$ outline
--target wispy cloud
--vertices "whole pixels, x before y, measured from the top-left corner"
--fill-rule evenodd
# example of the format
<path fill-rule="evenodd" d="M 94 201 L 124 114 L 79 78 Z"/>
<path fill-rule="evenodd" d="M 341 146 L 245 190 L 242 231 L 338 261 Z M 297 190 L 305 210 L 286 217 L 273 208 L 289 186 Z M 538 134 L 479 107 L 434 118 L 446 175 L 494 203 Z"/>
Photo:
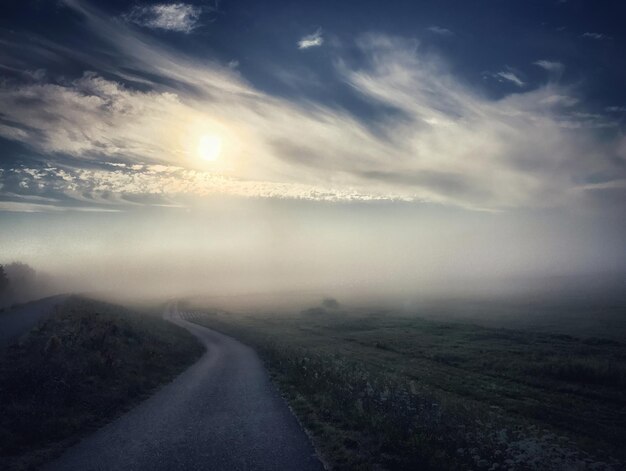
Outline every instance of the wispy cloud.
<path fill-rule="evenodd" d="M 52 202 L 46 204 L 38 203 L 33 203 L 26 201 L 0 201 L 0 211 L 10 212 L 33 213 L 62 212 L 68 211 L 89 212 L 118 212 L 122 210 L 118 209 L 103 208 L 102 206 L 69 206 L 66 204 L 60 204 Z"/>
<path fill-rule="evenodd" d="M 552 73 L 560 73 L 564 70 L 564 66 L 561 62 L 546 60 L 539 60 L 533 63 L 533 64 L 544 69 L 545 70 Z"/>
<path fill-rule="evenodd" d="M 451 30 L 438 26 L 434 25 L 427 28 L 429 32 L 436 34 L 444 36 L 449 36 L 454 34 Z"/>
<path fill-rule="evenodd" d="M 608 36 L 604 34 L 595 32 L 586 32 L 581 36 L 584 38 L 596 40 L 601 40 L 608 39 Z"/>
<path fill-rule="evenodd" d="M 567 107 L 574 107 L 580 103 L 579 99 L 570 95 L 565 95 L 557 93 L 550 94 L 545 97 L 541 100 L 541 103 L 548 106 Z"/>
<path fill-rule="evenodd" d="M 105 55 L 93 55 L 93 68 L 107 74 L 88 72 L 72 80 L 16 83 L 0 82 L 1 135 L 32 147 L 54 162 L 56 156 L 73 156 L 73 169 L 56 166 L 40 179 L 15 168 L 0 176 L 7 192 L 48 196 L 50 192 L 79 201 L 86 191 L 90 195 L 89 204 L 110 204 L 115 195 L 157 193 L 163 197 L 223 193 L 249 197 L 304 198 L 320 200 L 391 199 L 434 202 L 476 209 L 499 209 L 556 204 L 567 200 L 588 176 L 606 172 L 614 164 L 610 152 L 597 143 L 593 129 L 612 123 L 582 114 L 575 90 L 552 82 L 531 90 L 522 90 L 498 100 L 489 99 L 457 79 L 441 57 L 421 53 L 415 42 L 381 35 L 365 35 L 355 41 L 363 59 L 354 65 L 348 58 L 337 62 L 337 74 L 363 100 L 398 112 L 366 119 L 334 105 L 311 101 L 293 101 L 258 90 L 227 65 L 195 61 L 173 53 L 128 26 L 113 22 L 78 0 L 64 0 L 83 14 L 91 30 L 110 45 Z M 221 158 L 208 168 L 197 155 L 198 143 L 206 135 L 219 136 L 223 145 Z M 104 161 L 119 163 L 102 167 Z"/>
<path fill-rule="evenodd" d="M 193 5 L 182 3 L 175 3 L 171 4 L 159 4 L 147 6 L 136 6 L 128 13 L 124 16 L 126 20 L 148 28 L 190 33 L 197 25 L 202 12 L 201 8 Z"/>
<path fill-rule="evenodd" d="M 307 49 L 313 47 L 318 47 L 322 45 L 324 41 L 321 28 L 319 28 L 313 33 L 305 36 L 299 40 L 297 44 L 299 49 Z"/>
<path fill-rule="evenodd" d="M 512 71 L 502 71 L 495 74 L 494 73 L 494 77 L 502 81 L 502 80 L 510 82 L 519 87 L 523 87 L 527 84 Z"/>

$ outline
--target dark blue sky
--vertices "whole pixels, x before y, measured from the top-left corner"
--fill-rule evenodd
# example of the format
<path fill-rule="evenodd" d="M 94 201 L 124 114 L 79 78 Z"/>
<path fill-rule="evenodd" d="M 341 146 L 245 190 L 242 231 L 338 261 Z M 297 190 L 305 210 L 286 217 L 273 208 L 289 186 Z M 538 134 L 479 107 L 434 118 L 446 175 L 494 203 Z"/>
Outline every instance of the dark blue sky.
<path fill-rule="evenodd" d="M 154 119 L 168 115 L 173 125 L 194 111 L 229 128 L 268 129 L 261 141 L 244 150 L 241 136 L 231 163 L 266 146 L 263 163 L 228 175 L 247 180 L 315 184 L 334 181 L 345 190 L 372 181 L 385 186 L 382 194 L 482 207 L 519 206 L 520 195 L 495 203 L 497 190 L 466 177 L 465 155 L 488 154 L 470 173 L 526 172 L 545 181 L 536 185 L 521 178 L 519 192 L 534 191 L 531 199 L 542 199 L 555 175 L 564 175 L 568 185 L 603 184 L 622 180 L 624 174 L 626 98 L 626 35 L 624 2 L 606 0 L 340 1 L 198 1 L 183 3 L 88 0 L 7 0 L 0 8 L 0 75 L 3 79 L 0 119 L 1 167 L 5 169 L 5 198 L 14 198 L 28 187 L 13 170 L 21 166 L 66 165 L 73 169 L 108 168 L 107 164 L 165 163 L 194 168 L 192 162 L 173 156 L 181 138 L 155 149 L 144 144 L 154 129 L 148 123 L 125 136 L 129 109 L 146 119 L 140 109 L 153 103 L 154 94 L 172 94 L 192 109 L 150 109 Z M 281 117 L 297 108 L 294 130 L 286 129 Z M 190 135 L 189 140 L 214 139 L 215 130 Z M 441 126 L 453 125 L 458 134 L 440 137 Z M 355 154 L 359 147 L 378 154 L 365 159 Z M 577 151 L 597 162 L 591 166 L 581 164 Z M 519 151 L 525 137 L 539 148 Z M 239 87 L 238 98 L 230 96 L 229 82 Z M 485 142 L 465 145 L 479 132 Z M 34 197 L 59 189 L 52 183 Z M 312 47 L 297 47 L 305 39 L 313 40 Z M 444 163 L 450 154 L 458 154 L 455 163 Z M 208 170 L 224 175 L 225 167 Z M 441 147 L 446 139 L 455 146 Z"/>
<path fill-rule="evenodd" d="M 446 58 L 458 76 L 496 98 L 512 91 L 512 84 L 485 79 L 485 74 L 510 67 L 531 87 L 545 81 L 545 75 L 532 63 L 540 59 L 555 60 L 565 65 L 562 81 L 579 85 L 593 109 L 614 106 L 626 106 L 626 29 L 624 23 L 626 3 L 613 0 L 524 0 L 352 1 L 271 1 L 267 2 L 224 0 L 216 4 L 212 2 L 188 2 L 205 8 L 193 35 L 157 30 L 151 33 L 184 52 L 199 57 L 224 61 L 237 60 L 243 75 L 256 86 L 271 93 L 324 95 L 326 99 L 342 101 L 345 92 L 328 74 L 337 51 L 324 47 L 303 56 L 294 45 L 301 37 L 321 28 L 327 41 L 337 39 L 346 49 L 354 36 L 368 31 L 418 39 L 423 50 L 437 52 Z M 85 33 L 80 16 L 60 3 L 37 0 L 8 0 L 3 2 L 0 23 L 3 38 L 15 34 L 36 35 L 79 50 L 98 46 Z M 324 91 L 307 89 L 289 90 L 273 75 L 274 66 L 316 74 L 328 80 Z M 98 0 L 92 3 L 112 16 L 121 16 L 138 2 Z M 55 64 L 28 57 L 28 51 L 22 51 L 25 62 L 32 59 L 32 65 L 63 68 L 70 75 L 74 70 L 71 63 Z M 428 30 L 434 26 L 449 30 L 453 34 L 438 34 Z M 163 3 L 147 1 L 142 6 Z"/>

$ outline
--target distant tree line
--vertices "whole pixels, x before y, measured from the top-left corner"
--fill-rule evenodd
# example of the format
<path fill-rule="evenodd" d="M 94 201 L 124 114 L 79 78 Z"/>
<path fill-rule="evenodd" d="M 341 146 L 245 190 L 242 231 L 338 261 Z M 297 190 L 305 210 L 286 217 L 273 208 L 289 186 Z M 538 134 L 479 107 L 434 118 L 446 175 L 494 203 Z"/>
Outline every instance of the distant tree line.
<path fill-rule="evenodd" d="M 29 265 L 21 262 L 15 262 L 4 265 L 0 265 L 0 307 L 6 307 L 13 304 L 24 302 L 42 297 L 49 294 L 51 285 L 49 276 L 43 273 L 39 273 Z"/>

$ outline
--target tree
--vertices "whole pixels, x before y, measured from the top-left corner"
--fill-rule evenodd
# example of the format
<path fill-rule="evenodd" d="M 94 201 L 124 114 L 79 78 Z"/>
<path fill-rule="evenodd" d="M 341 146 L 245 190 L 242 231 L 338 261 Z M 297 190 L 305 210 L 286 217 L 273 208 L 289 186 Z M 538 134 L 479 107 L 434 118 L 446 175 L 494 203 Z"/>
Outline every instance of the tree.
<path fill-rule="evenodd" d="M 10 283 L 3 266 L 1 264 L 0 266 L 0 294 L 4 293 L 8 288 L 9 284 Z"/>
<path fill-rule="evenodd" d="M 4 270 L 10 282 L 10 286 L 8 292 L 11 302 L 24 302 L 37 298 L 37 275 L 35 270 L 26 263 L 18 262 L 12 262 L 4 266 Z"/>
<path fill-rule="evenodd" d="M 13 262 L 5 266 L 4 270 L 10 281 L 12 288 L 19 291 L 28 291 L 32 290 L 36 283 L 37 273 L 32 267 L 25 263 L 19 262 Z"/>
<path fill-rule="evenodd" d="M 0 308 L 4 303 L 5 298 L 7 298 L 9 289 L 10 281 L 2 265 L 0 265 Z"/>

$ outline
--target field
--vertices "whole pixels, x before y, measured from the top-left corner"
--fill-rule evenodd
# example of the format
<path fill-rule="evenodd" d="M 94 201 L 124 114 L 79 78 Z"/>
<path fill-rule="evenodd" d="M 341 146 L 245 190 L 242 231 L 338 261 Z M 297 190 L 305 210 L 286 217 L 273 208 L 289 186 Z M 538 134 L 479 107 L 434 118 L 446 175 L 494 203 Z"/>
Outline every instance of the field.
<path fill-rule="evenodd" d="M 189 333 L 156 317 L 138 314 L 117 306 L 77 297 L 73 297 L 60 306 L 52 317 L 36 326 L 17 343 L 0 352 L 0 403 L 2 410 L 0 417 L 0 469 L 31 469 L 55 456 L 82 436 L 94 430 L 134 406 L 161 385 L 170 381 L 202 354 L 203 348 Z"/>
<path fill-rule="evenodd" d="M 309 433 L 324 459 L 335 469 L 347 470 L 366 469 L 623 469 L 626 456 L 622 447 L 626 440 L 626 344 L 614 338 L 575 336 L 567 334 L 477 326 L 466 321 L 444 322 L 386 312 L 346 310 L 332 303 L 291 315 L 230 313 L 195 304 L 186 305 L 186 318 L 236 337 L 257 349 L 285 397 Z"/>

